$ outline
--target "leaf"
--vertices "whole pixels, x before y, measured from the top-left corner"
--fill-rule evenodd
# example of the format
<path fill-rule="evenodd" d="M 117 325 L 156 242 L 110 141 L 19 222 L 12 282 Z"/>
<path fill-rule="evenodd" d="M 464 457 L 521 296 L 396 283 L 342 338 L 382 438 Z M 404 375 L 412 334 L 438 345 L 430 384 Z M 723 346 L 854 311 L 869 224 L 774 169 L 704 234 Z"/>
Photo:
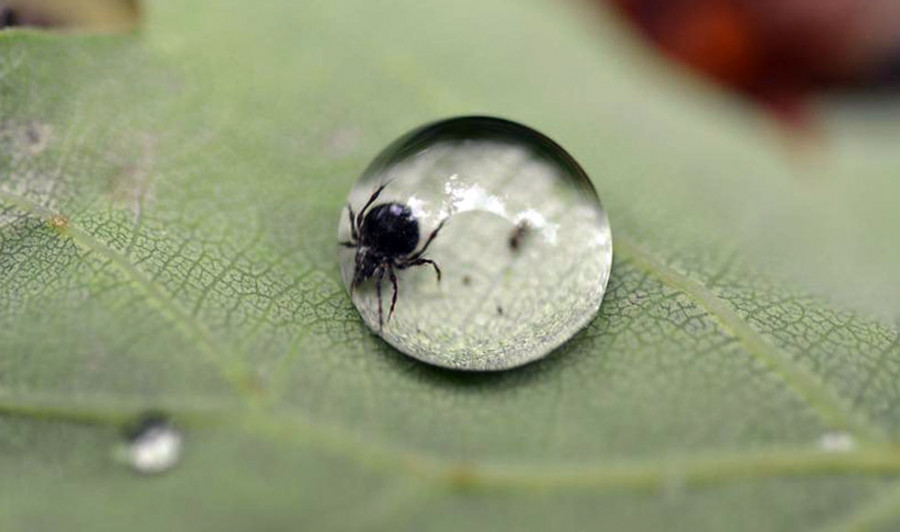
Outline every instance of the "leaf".
<path fill-rule="evenodd" d="M 769 123 L 642 54 L 613 22 L 573 5 L 541 1 L 467 0 L 450 3 L 208 3 L 154 2 L 141 34 L 124 36 L 61 36 L 21 30 L 0 33 L 0 441 L 0 506 L 5 530 L 485 529 L 790 530 L 824 527 L 895 527 L 900 521 L 900 455 L 893 444 L 900 419 L 897 265 L 897 194 L 896 115 L 889 105 L 876 117 L 855 106 L 822 105 L 830 148 L 797 156 Z M 346 193 L 368 160 L 398 134 L 438 117 L 472 113 L 502 115 L 536 127 L 566 146 L 591 174 L 611 217 L 616 257 L 608 294 L 595 321 L 550 358 L 515 371 L 488 375 L 450 373 L 425 366 L 391 350 L 363 326 L 339 282 L 334 233 Z M 112 458 L 122 424 L 146 408 L 167 410 L 186 432 L 186 453 L 179 467 L 157 479 L 135 476 Z"/>

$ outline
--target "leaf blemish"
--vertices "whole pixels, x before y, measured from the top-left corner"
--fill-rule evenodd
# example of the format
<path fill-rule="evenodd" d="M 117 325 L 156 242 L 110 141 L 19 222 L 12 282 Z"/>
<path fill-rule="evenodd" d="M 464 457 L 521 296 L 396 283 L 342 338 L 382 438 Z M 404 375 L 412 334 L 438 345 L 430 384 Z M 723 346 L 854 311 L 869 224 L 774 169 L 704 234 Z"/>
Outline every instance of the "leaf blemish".
<path fill-rule="evenodd" d="M 6 147 L 14 161 L 21 161 L 39 155 L 49 146 L 52 136 L 52 126 L 36 121 L 24 121 L 6 120 L 0 122 L 0 145 Z"/>
<path fill-rule="evenodd" d="M 63 232 L 68 228 L 70 223 L 68 218 L 60 214 L 55 214 L 48 219 L 48 224 L 53 228 L 61 232 Z"/>
<path fill-rule="evenodd" d="M 141 134 L 136 144 L 137 148 L 130 150 L 115 150 L 113 164 L 120 169 L 110 176 L 108 187 L 108 195 L 114 204 L 132 211 L 135 223 L 139 221 L 144 208 L 148 202 L 154 198 L 154 190 L 152 177 L 152 168 L 156 152 L 156 138 L 149 134 Z"/>

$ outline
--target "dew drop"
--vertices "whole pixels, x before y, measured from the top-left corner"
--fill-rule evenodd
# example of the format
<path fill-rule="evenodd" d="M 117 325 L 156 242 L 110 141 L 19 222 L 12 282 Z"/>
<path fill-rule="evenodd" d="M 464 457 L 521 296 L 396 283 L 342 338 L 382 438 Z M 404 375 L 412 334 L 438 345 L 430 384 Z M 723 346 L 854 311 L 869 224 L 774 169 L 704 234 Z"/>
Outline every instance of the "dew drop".
<path fill-rule="evenodd" d="M 856 444 L 852 435 L 845 432 L 828 432 L 821 435 L 818 442 L 819 447 L 826 452 L 848 452 L 853 450 Z"/>
<path fill-rule="evenodd" d="M 125 445 L 121 453 L 123 458 L 135 472 L 146 475 L 160 474 L 173 468 L 179 461 L 181 456 L 183 443 L 183 435 L 181 431 L 174 427 L 166 416 L 155 413 L 149 413 L 143 415 L 125 430 Z"/>
<path fill-rule="evenodd" d="M 408 133 L 386 148 L 368 167 L 347 198 L 356 216 L 352 222 L 345 207 L 338 228 L 342 277 L 362 318 L 373 331 L 404 353 L 433 365 L 464 370 L 503 370 L 544 357 L 586 325 L 599 309 L 609 276 L 612 254 L 612 241 L 607 216 L 588 177 L 574 159 L 556 143 L 524 125 L 488 117 L 462 117 L 434 123 Z M 440 284 L 430 263 L 413 263 L 434 230 L 441 229 L 419 259 L 433 260 L 442 272 Z M 389 263 L 396 270 L 398 294 L 394 314 L 389 315 L 393 291 Z M 367 209 L 363 208 L 381 186 L 382 191 Z M 350 226 L 363 222 L 355 238 Z M 376 291 L 381 278 L 381 306 Z"/>

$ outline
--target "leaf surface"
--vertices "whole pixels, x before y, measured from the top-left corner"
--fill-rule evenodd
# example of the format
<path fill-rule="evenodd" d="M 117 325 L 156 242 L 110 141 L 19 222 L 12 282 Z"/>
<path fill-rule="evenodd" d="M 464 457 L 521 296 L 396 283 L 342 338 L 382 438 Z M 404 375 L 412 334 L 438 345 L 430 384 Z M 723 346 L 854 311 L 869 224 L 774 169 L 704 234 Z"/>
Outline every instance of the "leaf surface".
<path fill-rule="evenodd" d="M 880 113 L 822 103 L 829 147 L 800 155 L 753 112 L 645 55 L 611 20 L 573 5 L 537 1 L 462 1 L 437 5 L 418 2 L 261 2 L 151 3 L 142 33 L 123 36 L 55 35 L 20 30 L 0 33 L 0 472 L 0 514 L 6 530 L 381 529 L 385 530 L 576 529 L 792 530 L 852 526 L 895 527 L 900 520 L 900 455 L 892 445 L 900 418 L 897 247 L 889 244 L 900 227 L 896 114 L 888 102 Z M 588 170 L 610 215 L 615 245 L 615 267 L 599 317 L 550 358 L 515 371 L 486 375 L 452 373 L 424 366 L 392 350 L 365 329 L 339 281 L 334 239 L 345 195 L 369 159 L 401 133 L 439 117 L 478 113 L 508 117 L 537 128 L 565 146 Z M 181 466 L 160 478 L 138 478 L 112 459 L 121 424 L 145 408 L 168 410 L 186 431 L 186 452 Z"/>

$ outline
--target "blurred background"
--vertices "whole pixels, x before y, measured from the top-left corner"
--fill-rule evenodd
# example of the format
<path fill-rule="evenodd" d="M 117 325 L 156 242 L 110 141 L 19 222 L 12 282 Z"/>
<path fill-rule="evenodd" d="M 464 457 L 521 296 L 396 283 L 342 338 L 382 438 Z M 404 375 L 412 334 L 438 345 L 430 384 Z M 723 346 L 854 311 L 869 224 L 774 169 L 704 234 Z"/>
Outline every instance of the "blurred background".
<path fill-rule="evenodd" d="M 810 126 L 811 119 L 804 107 L 804 100 L 817 93 L 851 90 L 890 90 L 900 83 L 900 4 L 889 0 L 681 0 L 667 1 L 645 0 L 610 0 L 611 4 L 632 23 L 636 30 L 666 56 L 721 84 L 727 88 L 741 92 L 767 106 L 782 119 L 797 126 Z"/>
<path fill-rule="evenodd" d="M 853 90 L 893 91 L 900 82 L 900 5 L 891 0 L 584 0 L 594 4 L 598 12 L 615 16 L 664 56 L 721 85 L 755 100 L 792 126 L 811 127 L 813 120 L 803 103 L 812 95 Z M 0 27 L 30 26 L 105 31 L 126 31 L 139 26 L 139 0 L 5 0 L 0 6 Z"/>

